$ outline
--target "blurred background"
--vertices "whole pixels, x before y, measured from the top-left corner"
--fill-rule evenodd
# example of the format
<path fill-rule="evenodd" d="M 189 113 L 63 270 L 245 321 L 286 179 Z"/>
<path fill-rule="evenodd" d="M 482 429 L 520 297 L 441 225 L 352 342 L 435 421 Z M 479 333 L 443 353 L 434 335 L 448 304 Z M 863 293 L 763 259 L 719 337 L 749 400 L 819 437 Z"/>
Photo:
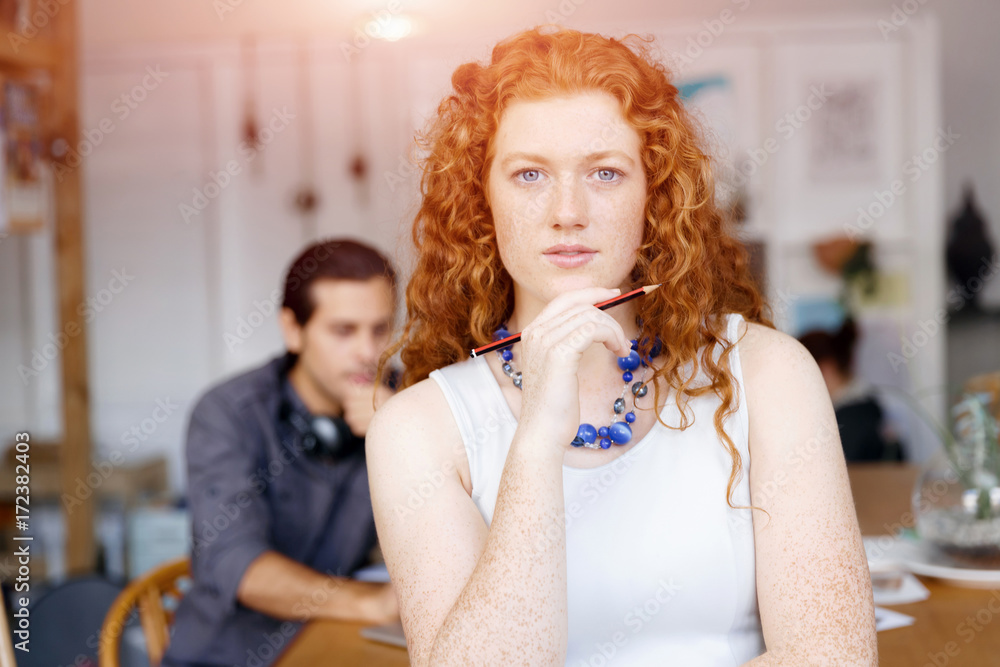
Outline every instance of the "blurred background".
<path fill-rule="evenodd" d="M 718 198 L 731 213 L 733 229 L 748 247 L 780 328 L 796 337 L 821 331 L 836 339 L 848 317 L 856 326 L 850 372 L 875 387 L 898 458 L 920 465 L 940 446 L 906 396 L 937 420 L 946 419 L 949 393 L 974 375 L 1000 370 L 1000 99 L 995 69 L 1000 60 L 1000 4 L 989 0 L 546 0 L 463 3 L 456 0 L 216 0 L 39 2 L 4 0 L 0 54 L 5 152 L 0 208 L 0 433 L 3 449 L 3 549 L 12 551 L 14 433 L 28 432 L 31 441 L 33 577 L 51 582 L 94 569 L 124 581 L 187 551 L 191 535 L 184 506 L 183 436 L 192 403 L 211 383 L 261 362 L 282 349 L 276 318 L 283 272 L 298 249 L 315 238 L 341 235 L 362 239 L 385 251 L 407 275 L 409 228 L 418 201 L 412 138 L 450 88 L 450 74 L 460 62 L 486 58 L 495 41 L 520 29 L 550 23 L 612 35 L 647 34 L 701 122 L 716 162 Z M 9 553 L 0 552 L 0 577 L 11 579 L 18 569 Z"/>

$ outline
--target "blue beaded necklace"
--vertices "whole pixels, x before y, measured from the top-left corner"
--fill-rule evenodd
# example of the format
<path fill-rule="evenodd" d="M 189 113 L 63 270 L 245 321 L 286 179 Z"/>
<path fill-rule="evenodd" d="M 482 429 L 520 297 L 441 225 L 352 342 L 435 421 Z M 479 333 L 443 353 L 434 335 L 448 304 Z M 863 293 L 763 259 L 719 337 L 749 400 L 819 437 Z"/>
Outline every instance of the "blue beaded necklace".
<path fill-rule="evenodd" d="M 612 444 L 623 445 L 629 442 L 632 437 L 631 424 L 635 422 L 635 401 L 646 395 L 648 388 L 645 383 L 648 366 L 647 361 L 641 358 L 637 351 L 638 345 L 637 339 L 632 339 L 629 356 L 617 358 L 617 363 L 622 372 L 622 379 L 624 383 L 621 394 L 614 402 L 611 424 L 596 429 L 591 423 L 581 423 L 576 436 L 571 443 L 575 447 L 582 447 L 594 449 L 609 449 Z M 522 374 L 512 366 L 513 354 L 510 346 L 496 350 L 503 371 L 518 389 L 522 389 Z M 498 340 L 511 336 L 505 325 L 501 325 L 494 333 L 494 340 Z M 633 409 L 625 413 L 626 404 L 625 397 L 630 387 L 633 398 Z M 643 367 L 642 378 L 633 382 L 633 373 L 639 366 Z M 658 340 L 651 353 L 652 358 L 657 356 L 661 347 Z M 624 421 L 620 420 L 624 412 Z"/>

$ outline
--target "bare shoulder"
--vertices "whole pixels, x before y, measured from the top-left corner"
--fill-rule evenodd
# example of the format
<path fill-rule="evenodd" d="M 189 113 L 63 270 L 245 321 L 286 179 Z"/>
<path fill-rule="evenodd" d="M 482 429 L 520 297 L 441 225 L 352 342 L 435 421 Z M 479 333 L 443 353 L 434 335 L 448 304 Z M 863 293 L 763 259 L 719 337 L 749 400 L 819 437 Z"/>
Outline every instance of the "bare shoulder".
<path fill-rule="evenodd" d="M 799 371 L 805 368 L 818 367 L 806 348 L 795 338 L 777 329 L 762 324 L 744 321 L 740 323 L 738 336 L 741 361 L 744 367 L 745 380 L 747 367 L 751 372 L 769 368 L 776 370 L 794 368 Z"/>
<path fill-rule="evenodd" d="M 808 398 L 802 392 L 812 393 L 818 392 L 820 398 L 829 400 L 827 389 L 817 363 L 805 347 L 795 338 L 774 328 L 757 323 L 744 321 L 740 323 L 739 344 L 739 354 L 749 402 L 756 398 L 784 396 L 794 400 Z"/>
<path fill-rule="evenodd" d="M 386 428 L 396 429 L 403 427 L 426 428 L 450 416 L 450 409 L 442 391 L 434 380 L 427 378 L 398 392 L 392 396 L 377 410 L 372 422 L 372 430 L 376 431 L 376 440 L 380 442 Z"/>
<path fill-rule="evenodd" d="M 787 454 L 786 448 L 791 444 L 787 439 L 775 437 L 776 433 L 802 418 L 813 424 L 832 422 L 834 418 L 831 399 L 817 363 L 805 347 L 792 336 L 768 326 L 752 323 L 741 323 L 739 348 L 750 426 L 751 451 L 758 462 L 767 454 L 781 455 Z"/>
<path fill-rule="evenodd" d="M 438 469 L 451 467 L 465 486 L 468 466 L 459 430 L 443 392 L 433 379 L 427 378 L 391 396 L 375 413 L 366 438 L 366 453 L 370 477 L 379 474 L 388 473 L 396 476 L 419 473 L 429 468 Z"/>

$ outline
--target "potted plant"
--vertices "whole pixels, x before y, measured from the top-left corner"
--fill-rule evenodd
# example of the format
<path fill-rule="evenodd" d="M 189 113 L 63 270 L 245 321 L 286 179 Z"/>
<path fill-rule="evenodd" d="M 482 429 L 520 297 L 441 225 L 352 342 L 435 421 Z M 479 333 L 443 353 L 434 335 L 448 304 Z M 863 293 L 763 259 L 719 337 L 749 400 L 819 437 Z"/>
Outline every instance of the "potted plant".
<path fill-rule="evenodd" d="M 942 450 L 928 462 L 918 479 L 913 493 L 913 506 L 918 536 L 944 553 L 966 564 L 978 567 L 1000 567 L 1000 445 L 997 418 L 990 413 L 986 395 L 963 392 L 951 409 L 953 429 L 945 429 L 936 424 L 917 406 L 919 414 L 937 434 L 942 444 Z"/>

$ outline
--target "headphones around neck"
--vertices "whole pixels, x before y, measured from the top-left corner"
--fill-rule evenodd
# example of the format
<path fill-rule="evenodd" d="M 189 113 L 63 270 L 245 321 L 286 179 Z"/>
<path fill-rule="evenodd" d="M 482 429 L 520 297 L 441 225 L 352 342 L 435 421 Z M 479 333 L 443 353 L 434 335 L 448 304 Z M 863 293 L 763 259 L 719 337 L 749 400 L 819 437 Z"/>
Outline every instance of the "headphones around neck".
<path fill-rule="evenodd" d="M 353 435 L 345 419 L 320 415 L 307 417 L 294 408 L 290 403 L 287 396 L 283 396 L 278 417 L 292 426 L 299 436 L 302 449 L 309 455 L 318 459 L 336 462 L 364 451 L 364 439 Z"/>
<path fill-rule="evenodd" d="M 291 403 L 283 385 L 279 410 L 279 420 L 287 423 L 298 433 L 302 448 L 308 455 L 333 462 L 348 458 L 359 453 L 363 456 L 365 439 L 353 434 L 345 420 L 339 417 L 315 416 L 296 409 Z M 295 362 L 296 355 L 288 352 L 279 364 L 279 376 L 282 383 L 287 382 L 287 376 Z M 386 386 L 394 390 L 398 387 L 402 374 L 396 370 L 390 370 L 386 378 Z"/>

